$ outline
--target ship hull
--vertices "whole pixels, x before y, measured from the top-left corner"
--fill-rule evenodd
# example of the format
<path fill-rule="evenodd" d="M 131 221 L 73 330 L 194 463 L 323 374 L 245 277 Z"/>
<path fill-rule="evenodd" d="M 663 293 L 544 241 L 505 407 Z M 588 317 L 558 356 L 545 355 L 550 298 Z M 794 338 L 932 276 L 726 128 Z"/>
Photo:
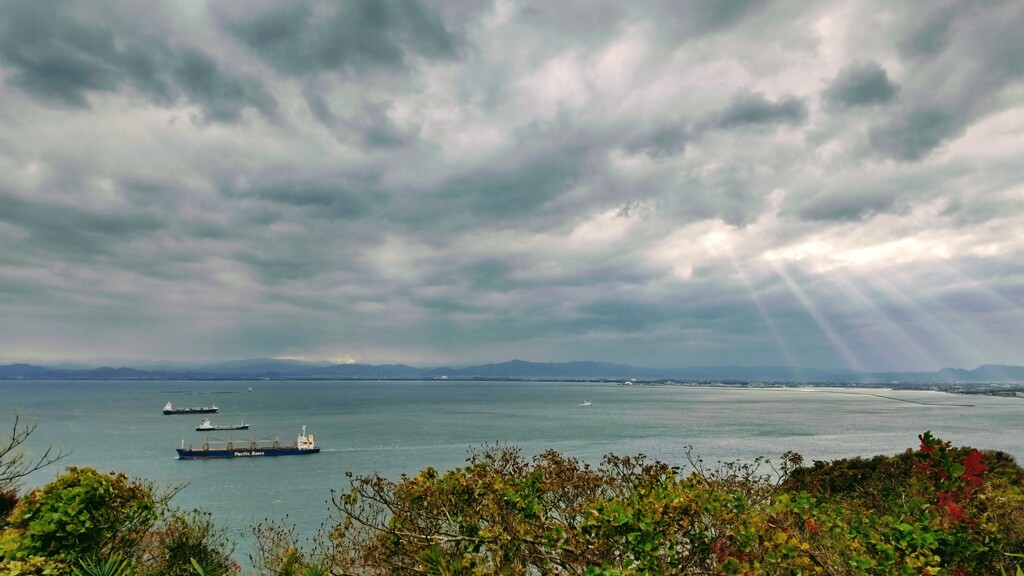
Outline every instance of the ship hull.
<path fill-rule="evenodd" d="M 253 457 L 264 457 L 294 455 L 302 455 L 319 453 L 320 448 L 302 449 L 291 447 L 278 447 L 280 448 L 230 449 L 232 450 L 222 449 L 197 450 L 193 449 L 176 449 L 179 459 L 219 459 Z"/>
<path fill-rule="evenodd" d="M 219 431 L 242 430 L 246 430 L 251 427 L 248 425 L 241 426 L 217 426 L 205 428 L 203 427 L 196 427 L 195 430 L 198 431 L 203 431 L 210 432 Z"/>
<path fill-rule="evenodd" d="M 180 408 L 168 410 L 164 408 L 163 413 L 165 415 L 190 414 L 213 413 L 217 413 L 220 408 L 212 407 L 202 407 L 200 408 Z"/>

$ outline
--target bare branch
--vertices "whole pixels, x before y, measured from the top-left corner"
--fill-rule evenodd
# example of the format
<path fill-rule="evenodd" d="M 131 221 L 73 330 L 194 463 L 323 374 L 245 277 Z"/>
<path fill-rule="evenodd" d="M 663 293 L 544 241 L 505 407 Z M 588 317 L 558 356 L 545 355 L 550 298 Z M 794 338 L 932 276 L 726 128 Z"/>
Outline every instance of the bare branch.
<path fill-rule="evenodd" d="M 15 411 L 13 424 L 8 437 L 0 445 L 0 492 L 18 489 L 23 479 L 33 473 L 69 456 L 70 452 L 59 451 L 55 453 L 52 447 L 48 447 L 38 458 L 26 459 L 22 446 L 36 428 L 35 424 L 21 424 L 20 415 Z"/>

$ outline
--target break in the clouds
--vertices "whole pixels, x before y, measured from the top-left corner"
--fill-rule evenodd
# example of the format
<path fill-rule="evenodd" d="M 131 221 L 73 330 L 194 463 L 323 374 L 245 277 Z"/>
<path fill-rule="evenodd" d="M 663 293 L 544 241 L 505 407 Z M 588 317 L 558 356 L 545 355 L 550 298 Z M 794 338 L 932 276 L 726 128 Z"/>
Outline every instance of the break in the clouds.
<path fill-rule="evenodd" d="M 570 3 L 520 1 L 456 2 L 434 0 L 138 3 L 121 0 L 1 2 L 0 15 L 0 361 L 214 359 L 265 356 L 382 363 L 457 364 L 520 358 L 539 361 L 594 359 L 653 366 L 738 364 L 907 370 L 1023 361 L 1018 344 L 1023 338 L 1024 122 L 1024 7 L 1018 2 L 727 2 L 707 0 Z"/>

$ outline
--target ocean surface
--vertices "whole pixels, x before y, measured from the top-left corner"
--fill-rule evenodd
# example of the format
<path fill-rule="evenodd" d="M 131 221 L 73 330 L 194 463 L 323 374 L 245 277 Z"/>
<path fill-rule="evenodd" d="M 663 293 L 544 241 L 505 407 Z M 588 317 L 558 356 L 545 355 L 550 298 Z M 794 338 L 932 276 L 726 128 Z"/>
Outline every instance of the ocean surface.
<path fill-rule="evenodd" d="M 27 444 L 29 457 L 49 447 L 71 453 L 61 463 L 28 477 L 25 488 L 50 482 L 65 465 L 89 466 L 105 472 L 115 470 L 166 485 L 187 485 L 173 500 L 180 507 L 205 509 L 242 541 L 249 539 L 250 526 L 266 518 L 289 521 L 307 538 L 331 518 L 330 491 L 348 489 L 346 471 L 360 476 L 376 472 L 395 479 L 430 466 L 443 470 L 463 465 L 470 450 L 498 443 L 518 446 L 527 457 L 550 448 L 595 464 L 606 454 L 631 455 L 642 453 L 673 465 L 684 465 L 687 446 L 707 463 L 719 460 L 751 460 L 759 455 L 776 460 L 789 449 L 801 453 L 807 461 L 896 453 L 917 445 L 917 435 L 926 430 L 957 445 L 1006 451 L 1024 462 L 1024 399 L 876 389 L 772 389 L 669 386 L 625 386 L 590 383 L 307 381 L 210 382 L 148 381 L 0 381 L 0 430 L 9 431 L 16 410 L 24 422 L 38 425 Z M 304 424 L 324 451 L 317 455 L 206 461 L 179 461 L 174 450 L 183 441 L 273 439 L 292 444 Z M 205 415 L 161 415 L 161 409 L 168 400 L 178 407 L 217 404 L 220 414 L 209 415 L 214 424 L 251 423 L 251 430 L 210 433 L 193 431 Z"/>

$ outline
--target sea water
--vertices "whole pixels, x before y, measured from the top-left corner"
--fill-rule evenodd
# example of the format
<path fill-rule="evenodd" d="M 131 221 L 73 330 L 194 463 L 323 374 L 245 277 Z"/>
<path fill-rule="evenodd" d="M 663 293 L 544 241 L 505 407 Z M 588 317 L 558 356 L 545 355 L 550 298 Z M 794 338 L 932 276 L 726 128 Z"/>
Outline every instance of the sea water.
<path fill-rule="evenodd" d="M 1024 457 L 1024 399 L 878 389 L 735 388 L 679 386 L 635 386 L 570 382 L 331 381 L 0 381 L 0 426 L 9 431 L 16 411 L 22 422 L 38 426 L 27 442 L 28 458 L 50 448 L 70 454 L 58 464 L 27 477 L 25 489 L 51 481 L 65 465 L 88 466 L 103 471 L 122 471 L 166 487 L 185 486 L 172 501 L 180 507 L 206 509 L 242 543 L 249 537 L 250 527 L 266 518 L 294 523 L 303 537 L 312 536 L 321 524 L 332 522 L 331 491 L 348 489 L 347 471 L 359 476 L 376 473 L 395 479 L 430 466 L 443 470 L 463 465 L 469 452 L 497 444 L 516 446 L 528 457 L 550 448 L 596 465 L 605 454 L 638 455 L 685 467 L 688 450 L 708 463 L 764 457 L 777 460 L 786 451 L 800 452 L 807 461 L 897 453 L 917 444 L 917 435 L 927 430 L 955 444 L 1006 451 L 1020 460 Z M 177 460 L 175 447 L 205 441 L 278 439 L 292 445 L 304 425 L 323 451 L 315 455 L 199 461 Z M 179 407 L 216 404 L 221 411 L 212 415 L 161 415 L 167 400 Z M 219 425 L 250 423 L 250 430 L 208 433 L 193 430 L 205 416 Z"/>

